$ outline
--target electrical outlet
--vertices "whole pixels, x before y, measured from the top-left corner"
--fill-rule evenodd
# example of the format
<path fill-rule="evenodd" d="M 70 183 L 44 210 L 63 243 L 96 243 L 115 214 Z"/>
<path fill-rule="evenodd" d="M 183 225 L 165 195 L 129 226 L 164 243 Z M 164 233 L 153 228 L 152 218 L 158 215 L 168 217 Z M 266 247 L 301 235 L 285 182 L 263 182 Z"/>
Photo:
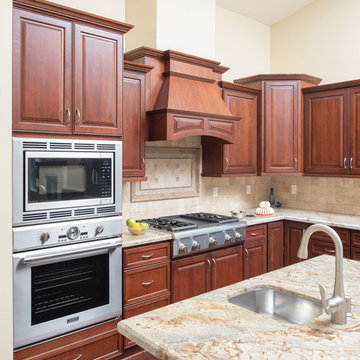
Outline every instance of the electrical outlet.
<path fill-rule="evenodd" d="M 297 185 L 291 185 L 291 194 L 295 195 L 296 193 L 297 195 Z"/>
<path fill-rule="evenodd" d="M 246 188 L 246 194 L 249 195 L 251 194 L 251 185 L 247 185 Z"/>
<path fill-rule="evenodd" d="M 213 187 L 213 196 L 214 198 L 218 197 L 218 187 Z"/>

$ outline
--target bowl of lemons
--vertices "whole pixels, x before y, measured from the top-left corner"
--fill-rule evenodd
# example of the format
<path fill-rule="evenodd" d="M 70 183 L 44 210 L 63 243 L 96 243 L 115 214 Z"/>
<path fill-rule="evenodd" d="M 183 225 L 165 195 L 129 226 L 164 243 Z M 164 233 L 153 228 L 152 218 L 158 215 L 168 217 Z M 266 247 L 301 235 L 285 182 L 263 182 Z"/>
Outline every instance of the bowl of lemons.
<path fill-rule="evenodd" d="M 149 224 L 145 222 L 135 222 L 137 221 L 133 218 L 128 218 L 126 222 L 127 228 L 128 226 L 128 231 L 133 235 L 141 235 L 145 233 L 149 227 Z"/>

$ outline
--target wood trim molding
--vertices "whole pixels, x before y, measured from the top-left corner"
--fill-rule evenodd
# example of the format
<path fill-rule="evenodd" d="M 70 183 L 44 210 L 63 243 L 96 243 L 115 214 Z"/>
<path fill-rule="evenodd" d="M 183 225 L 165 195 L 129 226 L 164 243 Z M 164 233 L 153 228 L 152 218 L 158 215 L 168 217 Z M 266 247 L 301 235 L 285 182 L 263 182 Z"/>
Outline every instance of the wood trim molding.
<path fill-rule="evenodd" d="M 174 60 L 192 64 L 213 69 L 219 66 L 220 62 L 215 61 L 195 56 L 176 51 L 172 50 L 168 50 L 164 52 L 165 61 L 166 60 Z"/>
<path fill-rule="evenodd" d="M 155 58 L 163 60 L 164 58 L 164 52 L 160 50 L 147 47 L 143 46 L 127 52 L 123 55 L 125 60 L 133 61 L 146 56 Z"/>
<path fill-rule="evenodd" d="M 147 73 L 153 69 L 154 67 L 149 65 L 141 64 L 134 62 L 126 60 L 124 60 L 124 70 L 131 70 L 140 72 Z"/>
<path fill-rule="evenodd" d="M 306 74 L 258 74 L 258 75 L 247 77 L 242 78 L 234 80 L 235 83 L 240 84 L 245 84 L 254 82 L 258 81 L 277 80 L 297 80 L 302 81 L 316 85 L 317 85 L 323 80 L 320 78 L 316 77 Z"/>
<path fill-rule="evenodd" d="M 322 91 L 335 90 L 343 88 L 355 87 L 360 86 L 360 79 L 356 79 L 356 80 L 334 83 L 321 85 L 319 86 L 313 86 L 306 88 L 303 89 L 303 93 L 305 94 L 309 93 L 313 93 Z"/>
<path fill-rule="evenodd" d="M 217 66 L 212 70 L 217 73 L 222 74 L 229 70 L 230 68 L 231 67 L 227 67 L 220 64 L 220 65 Z"/>
<path fill-rule="evenodd" d="M 196 75 L 191 75 L 183 73 L 171 71 L 167 71 L 163 73 L 164 77 L 172 76 L 177 77 L 203 82 L 209 83 L 213 83 L 217 80 L 202 77 L 194 76 Z"/>
<path fill-rule="evenodd" d="M 221 81 L 220 80 L 219 84 L 222 89 L 229 89 L 234 90 L 243 91 L 255 94 L 255 95 L 259 95 L 261 91 L 262 90 L 251 87 L 234 83 L 231 82 Z"/>
<path fill-rule="evenodd" d="M 75 9 L 43 0 L 13 0 L 13 6 L 17 8 L 32 11 L 45 15 L 52 16 L 66 20 L 75 22 L 94 26 L 103 28 L 109 30 L 120 32 L 124 34 L 134 27 L 132 25 L 124 23 L 114 20 L 99 16 Z"/>

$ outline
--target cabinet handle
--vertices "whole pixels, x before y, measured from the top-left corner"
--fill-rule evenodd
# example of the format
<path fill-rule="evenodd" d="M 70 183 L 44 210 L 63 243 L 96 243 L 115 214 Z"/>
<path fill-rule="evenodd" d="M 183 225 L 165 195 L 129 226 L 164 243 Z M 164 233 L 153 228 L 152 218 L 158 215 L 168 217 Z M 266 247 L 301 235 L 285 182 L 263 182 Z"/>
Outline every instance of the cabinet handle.
<path fill-rule="evenodd" d="M 151 254 L 147 255 L 143 255 L 141 256 L 143 260 L 144 259 L 149 259 L 154 256 L 154 254 Z"/>
<path fill-rule="evenodd" d="M 79 109 L 77 107 L 75 111 L 75 112 L 77 116 L 77 120 L 76 124 L 77 126 L 80 125 L 81 119 L 81 114 Z"/>
<path fill-rule="evenodd" d="M 66 109 L 67 118 L 66 125 L 69 125 L 70 123 L 71 117 L 71 113 L 69 108 Z"/>
<path fill-rule="evenodd" d="M 209 272 L 211 269 L 211 264 L 209 259 L 205 260 L 207 261 L 209 268 Z"/>
<path fill-rule="evenodd" d="M 353 169 L 353 157 L 351 157 L 350 160 L 350 169 Z"/>
<path fill-rule="evenodd" d="M 248 250 L 246 247 L 245 249 L 246 257 L 248 260 L 249 254 Z"/>
<path fill-rule="evenodd" d="M 225 168 L 229 167 L 229 161 L 227 157 L 225 157 L 226 167 Z"/>
<path fill-rule="evenodd" d="M 251 236 L 258 236 L 259 235 L 258 231 L 257 233 L 251 233 Z"/>
<path fill-rule="evenodd" d="M 82 354 L 80 354 L 80 355 L 73 359 L 74 360 L 79 360 L 82 356 Z"/>
<path fill-rule="evenodd" d="M 154 283 L 154 280 L 152 280 L 148 282 L 144 282 L 143 281 L 142 286 L 148 286 Z"/>
<path fill-rule="evenodd" d="M 294 164 L 296 169 L 297 167 L 297 166 L 298 160 L 297 162 L 297 157 L 294 157 Z"/>
<path fill-rule="evenodd" d="M 144 157 L 141 157 L 141 168 L 143 169 L 145 166 L 145 161 Z"/>
<path fill-rule="evenodd" d="M 346 163 L 347 159 L 345 156 L 344 161 L 344 168 L 346 171 L 347 168 Z"/>
<path fill-rule="evenodd" d="M 215 259 L 212 259 L 213 265 L 214 263 L 214 268 L 216 268 L 216 263 Z"/>
<path fill-rule="evenodd" d="M 324 251 L 322 252 L 333 254 L 335 253 L 335 250 L 327 249 L 326 248 L 322 250 Z"/>

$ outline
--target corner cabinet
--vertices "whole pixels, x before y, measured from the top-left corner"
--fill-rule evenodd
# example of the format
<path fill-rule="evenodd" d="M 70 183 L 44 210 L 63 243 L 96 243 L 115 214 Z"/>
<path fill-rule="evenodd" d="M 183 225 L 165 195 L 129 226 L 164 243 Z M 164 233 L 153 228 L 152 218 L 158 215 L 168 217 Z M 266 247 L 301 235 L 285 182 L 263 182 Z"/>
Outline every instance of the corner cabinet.
<path fill-rule="evenodd" d="M 316 87 L 304 90 L 305 118 L 305 173 L 311 175 L 333 175 L 337 176 L 360 175 L 360 80 L 333 84 Z"/>
<path fill-rule="evenodd" d="M 123 181 L 141 180 L 145 180 L 145 139 L 145 109 L 146 104 L 145 100 L 146 78 L 146 74 L 153 67 L 128 61 L 124 61 L 123 96 Z"/>
<path fill-rule="evenodd" d="M 13 132 L 40 133 L 122 136 L 122 127 L 123 34 L 129 30 L 132 26 L 53 4 L 25 0 L 15 1 L 13 13 Z"/>
<path fill-rule="evenodd" d="M 261 120 L 261 161 L 262 174 L 267 175 L 283 174 L 292 175 L 303 174 L 303 136 L 302 88 L 318 84 L 322 80 L 305 74 L 280 75 L 275 75 L 258 75 L 246 78 L 235 80 L 235 83 L 250 86 L 261 89 L 262 93 Z"/>
<path fill-rule="evenodd" d="M 253 175 L 257 175 L 257 138 L 258 98 L 260 91 L 256 89 L 227 82 L 221 82 L 220 85 L 223 90 L 223 99 L 230 111 L 233 115 L 242 118 L 235 125 L 235 143 L 230 145 L 225 145 L 220 141 L 214 138 L 202 137 L 202 176 L 215 176 L 222 177 L 226 176 Z"/>

